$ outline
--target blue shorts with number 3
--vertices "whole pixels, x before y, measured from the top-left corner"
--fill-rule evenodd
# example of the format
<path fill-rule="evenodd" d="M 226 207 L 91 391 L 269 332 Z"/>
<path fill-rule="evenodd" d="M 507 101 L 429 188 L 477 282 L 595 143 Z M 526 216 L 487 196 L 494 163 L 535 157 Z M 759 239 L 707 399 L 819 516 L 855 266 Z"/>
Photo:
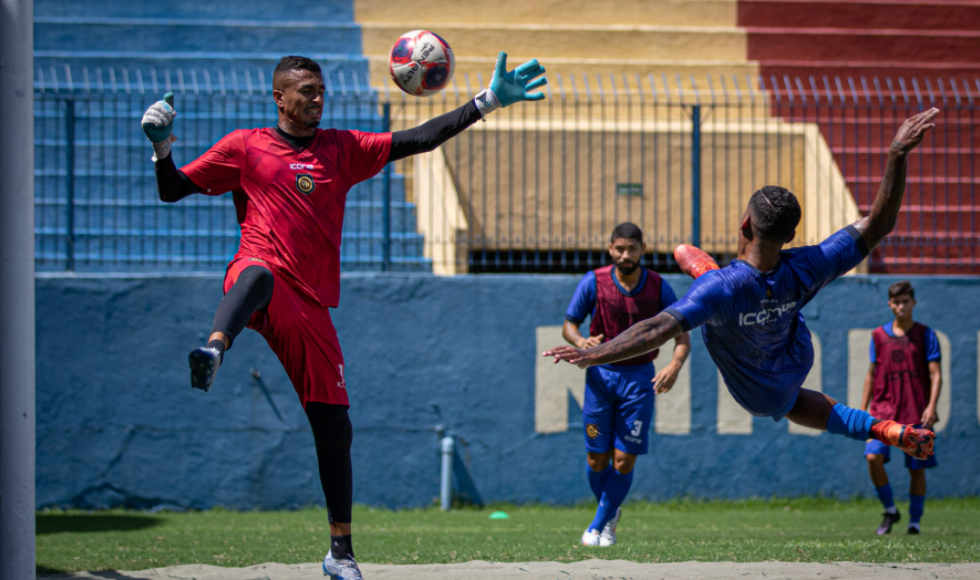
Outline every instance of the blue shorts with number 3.
<path fill-rule="evenodd" d="M 609 365 L 587 368 L 583 415 L 586 448 L 588 452 L 603 453 L 610 451 L 613 447 L 627 453 L 635 455 L 646 454 L 648 449 L 650 424 L 652 416 L 655 395 L 653 390 L 654 366 L 650 364 L 629 367 Z"/>

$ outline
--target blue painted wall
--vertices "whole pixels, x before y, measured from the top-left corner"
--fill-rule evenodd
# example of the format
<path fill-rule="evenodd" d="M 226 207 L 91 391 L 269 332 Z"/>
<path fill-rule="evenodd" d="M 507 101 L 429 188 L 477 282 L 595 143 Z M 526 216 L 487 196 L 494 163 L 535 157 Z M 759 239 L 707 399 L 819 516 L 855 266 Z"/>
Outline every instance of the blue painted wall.
<path fill-rule="evenodd" d="M 277 360 L 257 333 L 247 331 L 235 343 L 211 393 L 194 392 L 188 385 L 186 353 L 203 341 L 221 294 L 220 278 L 120 278 L 38 277 L 37 286 L 38 506 L 227 507 L 268 509 L 322 504 L 311 434 L 295 394 Z M 553 435 L 534 434 L 535 327 L 560 324 L 577 277 L 492 276 L 444 278 L 416 275 L 353 275 L 343 277 L 343 297 L 335 318 L 345 352 L 354 426 L 355 502 L 396 507 L 427 505 L 439 493 L 438 425 L 448 426 L 461 438 L 460 460 L 481 499 L 570 503 L 591 497 L 585 479 L 581 429 Z M 752 436 L 722 436 L 715 433 L 716 370 L 695 332 L 692 373 L 692 434 L 653 437 L 653 453 L 638 462 L 633 498 L 785 496 L 820 494 L 847 497 L 871 493 L 860 443 L 824 434 L 818 437 L 790 436 L 785 424 L 756 418 Z M 949 334 L 952 344 L 953 410 L 946 433 L 938 443 L 939 467 L 928 474 L 931 496 L 980 495 L 980 433 L 977 406 L 978 279 L 916 279 L 918 319 Z M 824 392 L 846 401 L 848 328 L 870 328 L 888 320 L 885 276 L 839 280 L 821 293 L 805 311 L 811 327 L 824 343 Z M 259 370 L 284 421 L 279 420 L 250 371 Z M 907 477 L 896 460 L 889 467 L 897 490 L 905 489 Z M 688 289 L 689 279 L 667 276 L 679 294 Z"/>

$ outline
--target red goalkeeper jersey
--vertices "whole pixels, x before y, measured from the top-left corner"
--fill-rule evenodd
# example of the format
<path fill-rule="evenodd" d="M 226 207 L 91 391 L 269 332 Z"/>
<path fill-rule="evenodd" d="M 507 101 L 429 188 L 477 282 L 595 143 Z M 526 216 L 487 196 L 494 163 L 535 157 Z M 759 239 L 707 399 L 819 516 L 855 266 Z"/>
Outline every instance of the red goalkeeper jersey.
<path fill-rule="evenodd" d="M 232 190 L 238 221 L 241 227 L 241 243 L 236 258 L 249 257 L 263 260 L 300 291 L 314 298 L 324 307 L 337 307 L 339 300 L 340 249 L 346 197 L 352 186 L 377 174 L 388 161 L 392 134 L 329 129 L 316 131 L 314 140 L 304 149 L 298 150 L 284 140 L 274 128 L 236 130 L 222 139 L 201 157 L 181 169 L 207 195 L 219 195 Z"/>

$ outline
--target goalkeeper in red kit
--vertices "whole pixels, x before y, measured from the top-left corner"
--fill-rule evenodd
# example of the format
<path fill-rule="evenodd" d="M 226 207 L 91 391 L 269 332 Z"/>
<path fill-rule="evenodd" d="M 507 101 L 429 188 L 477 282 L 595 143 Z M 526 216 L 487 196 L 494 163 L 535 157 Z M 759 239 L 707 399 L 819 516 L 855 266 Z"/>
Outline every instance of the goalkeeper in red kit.
<path fill-rule="evenodd" d="M 240 249 L 226 269 L 224 297 L 218 306 L 208 343 L 190 352 L 191 386 L 208 391 L 227 351 L 245 326 L 261 333 L 284 366 L 304 408 L 312 428 L 330 524 L 331 544 L 323 563 L 324 574 L 338 580 L 361 580 L 351 545 L 352 472 L 350 451 L 352 432 L 341 348 L 327 308 L 338 307 L 340 287 L 340 247 L 346 197 L 351 187 L 376 175 L 390 162 L 432 150 L 497 109 L 517 102 L 543 100 L 544 94 L 532 91 L 546 84 L 544 69 L 534 59 L 508 72 L 505 53 L 500 53 L 489 87 L 461 107 L 412 129 L 388 134 L 317 128 L 323 114 L 325 86 L 319 65 L 306 57 L 284 56 L 273 73 L 273 96 L 279 112 L 275 127 L 238 130 L 226 135 L 202 156 L 178 170 L 171 154 L 175 107 L 172 93 L 150 106 L 142 120 L 143 129 L 153 146 L 156 178 L 161 201 L 173 203 L 193 194 L 220 195 L 232 191 L 241 233 Z"/>

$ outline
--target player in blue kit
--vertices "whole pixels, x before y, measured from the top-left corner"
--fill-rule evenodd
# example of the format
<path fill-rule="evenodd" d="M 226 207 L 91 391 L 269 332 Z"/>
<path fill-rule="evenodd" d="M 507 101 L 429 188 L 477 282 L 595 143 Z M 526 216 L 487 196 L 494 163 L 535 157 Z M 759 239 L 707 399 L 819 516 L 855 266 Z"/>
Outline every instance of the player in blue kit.
<path fill-rule="evenodd" d="M 732 396 L 753 415 L 790 420 L 798 424 L 863 441 L 871 437 L 922 460 L 933 454 L 934 432 L 891 420 L 878 420 L 862 410 L 848 408 L 822 393 L 800 388 L 813 363 L 813 344 L 800 310 L 825 286 L 859 264 L 894 228 L 904 195 L 908 154 L 921 143 L 939 112 L 933 108 L 904 121 L 889 148 L 884 178 L 868 215 L 833 235 L 819 245 L 781 250 L 793 238 L 802 213 L 798 202 L 790 191 L 770 185 L 754 193 L 740 221 L 737 259 L 721 270 L 706 254 L 688 245 L 674 252 L 682 268 L 697 278 L 685 296 L 654 318 L 637 323 L 614 340 L 586 350 L 563 345 L 543 353 L 559 361 L 564 360 L 583 368 L 632 358 L 654 350 L 681 333 L 702 326 L 703 339 Z"/>
<path fill-rule="evenodd" d="M 659 394 L 669 391 L 690 351 L 690 338 L 686 332 L 677 336 L 672 361 L 656 375 L 652 362 L 657 355 L 655 350 L 627 360 L 588 369 L 583 409 L 588 481 L 598 503 L 595 518 L 582 536 L 582 544 L 588 546 L 611 546 L 616 544 L 616 529 L 621 513 L 620 507 L 630 489 L 636 457 L 647 453 L 655 390 Z M 562 336 L 571 344 L 587 349 L 612 339 L 639 321 L 654 317 L 677 300 L 671 286 L 655 272 L 641 267 L 639 263 L 646 249 L 641 229 L 630 222 L 615 227 L 611 235 L 608 250 L 614 264 L 588 273 L 579 283 L 566 313 Z M 589 338 L 582 337 L 578 327 L 591 316 Z"/>

